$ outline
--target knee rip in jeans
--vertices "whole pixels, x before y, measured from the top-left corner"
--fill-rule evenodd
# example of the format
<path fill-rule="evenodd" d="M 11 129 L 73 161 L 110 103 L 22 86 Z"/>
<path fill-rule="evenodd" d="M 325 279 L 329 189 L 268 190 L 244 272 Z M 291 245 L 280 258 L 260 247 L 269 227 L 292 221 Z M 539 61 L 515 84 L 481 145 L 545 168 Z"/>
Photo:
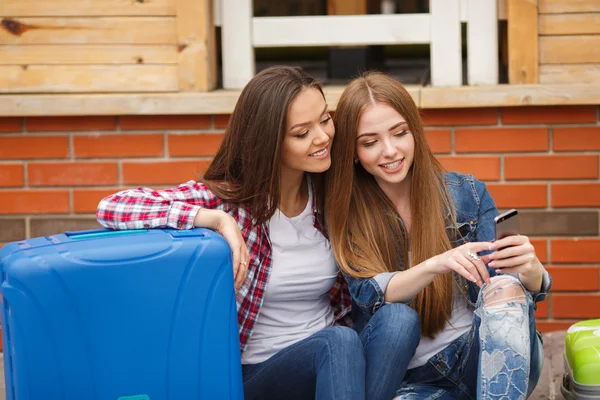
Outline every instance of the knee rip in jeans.
<path fill-rule="evenodd" d="M 518 279 L 505 275 L 492 277 L 490 283 L 482 289 L 483 301 L 483 306 L 486 311 L 490 313 L 511 312 L 519 312 L 523 309 L 522 305 L 526 303 L 526 295 Z"/>

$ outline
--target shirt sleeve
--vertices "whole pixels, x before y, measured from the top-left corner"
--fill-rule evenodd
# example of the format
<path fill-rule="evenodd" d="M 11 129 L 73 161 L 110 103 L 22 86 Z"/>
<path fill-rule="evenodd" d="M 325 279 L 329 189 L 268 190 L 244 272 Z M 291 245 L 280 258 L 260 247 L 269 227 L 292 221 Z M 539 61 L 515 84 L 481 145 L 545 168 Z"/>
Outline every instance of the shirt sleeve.
<path fill-rule="evenodd" d="M 347 281 L 350 293 L 356 305 L 366 311 L 368 315 L 373 315 L 385 302 L 384 296 L 391 278 L 399 272 L 385 272 L 370 278 L 357 278 L 344 274 Z"/>
<path fill-rule="evenodd" d="M 156 190 L 148 188 L 141 188 L 126 190 L 111 195 L 101 200 L 97 208 L 96 216 L 99 223 L 104 227 L 119 230 L 161 228 L 192 229 L 195 217 L 199 210 L 203 208 L 223 210 L 225 206 L 224 202 L 210 191 L 205 184 L 191 181 L 173 188 L 162 190 Z"/>

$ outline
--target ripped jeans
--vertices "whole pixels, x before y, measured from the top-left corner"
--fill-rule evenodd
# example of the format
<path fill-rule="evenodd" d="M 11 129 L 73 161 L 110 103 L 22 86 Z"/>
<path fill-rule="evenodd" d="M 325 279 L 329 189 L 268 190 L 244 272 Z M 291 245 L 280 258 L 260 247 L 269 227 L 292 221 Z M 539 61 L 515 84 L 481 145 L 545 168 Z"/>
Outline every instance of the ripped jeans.
<path fill-rule="evenodd" d="M 543 350 L 541 336 L 536 332 L 532 297 L 515 277 L 505 275 L 493 277 L 490 284 L 484 286 L 479 293 L 471 329 L 429 360 L 425 365 L 409 370 L 394 400 L 423 399 L 475 399 L 498 400 L 520 400 L 530 396 L 541 374 L 543 359 Z"/>

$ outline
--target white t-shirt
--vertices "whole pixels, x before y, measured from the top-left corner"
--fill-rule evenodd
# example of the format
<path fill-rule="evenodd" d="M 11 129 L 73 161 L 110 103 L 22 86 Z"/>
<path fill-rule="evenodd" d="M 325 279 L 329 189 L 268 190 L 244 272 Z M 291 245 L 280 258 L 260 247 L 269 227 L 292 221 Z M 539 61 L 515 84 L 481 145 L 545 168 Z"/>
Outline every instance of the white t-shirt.
<path fill-rule="evenodd" d="M 288 218 L 278 210 L 269 221 L 270 239 L 272 246 L 272 267 L 265 292 L 262 306 L 246 349 L 242 356 L 242 364 L 255 364 L 266 360 L 279 351 L 331 325 L 334 319 L 334 314 L 328 299 L 328 294 L 337 277 L 338 271 L 329 241 L 314 227 L 312 211 L 312 191 L 309 190 L 309 197 L 306 208 L 299 216 Z"/>
<path fill-rule="evenodd" d="M 426 364 L 430 358 L 447 347 L 451 343 L 458 338 L 471 329 L 473 321 L 473 311 L 467 308 L 464 298 L 457 285 L 454 290 L 453 303 L 453 307 L 450 319 L 443 330 L 432 339 L 422 336 L 419 344 L 413 357 L 409 363 L 408 369 L 416 368 Z"/>

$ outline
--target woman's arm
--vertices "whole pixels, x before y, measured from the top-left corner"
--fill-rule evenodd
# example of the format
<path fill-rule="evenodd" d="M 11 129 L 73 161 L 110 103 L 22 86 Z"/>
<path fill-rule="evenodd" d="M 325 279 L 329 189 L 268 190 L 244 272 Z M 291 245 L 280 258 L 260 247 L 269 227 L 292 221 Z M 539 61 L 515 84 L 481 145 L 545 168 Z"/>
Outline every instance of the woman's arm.
<path fill-rule="evenodd" d="M 215 223 L 214 213 L 198 212 L 202 209 L 224 210 L 224 202 L 213 194 L 204 184 L 190 181 L 175 188 L 163 190 L 155 190 L 147 188 L 141 188 L 122 191 L 109 196 L 100 201 L 96 214 L 98 222 L 105 227 L 113 229 L 142 229 L 166 227 L 177 229 L 189 229 L 195 226 L 213 228 Z"/>
<path fill-rule="evenodd" d="M 492 243 L 486 242 L 471 242 L 449 250 L 439 255 L 433 257 L 413 267 L 395 274 L 390 280 L 385 291 L 385 300 L 388 302 L 409 302 L 421 291 L 438 275 L 448 273 L 453 271 L 464 277 L 468 280 L 481 286 L 485 282 L 489 281 L 489 276 L 484 263 L 478 258 L 473 258 L 469 254 L 473 255 L 489 249 Z"/>

